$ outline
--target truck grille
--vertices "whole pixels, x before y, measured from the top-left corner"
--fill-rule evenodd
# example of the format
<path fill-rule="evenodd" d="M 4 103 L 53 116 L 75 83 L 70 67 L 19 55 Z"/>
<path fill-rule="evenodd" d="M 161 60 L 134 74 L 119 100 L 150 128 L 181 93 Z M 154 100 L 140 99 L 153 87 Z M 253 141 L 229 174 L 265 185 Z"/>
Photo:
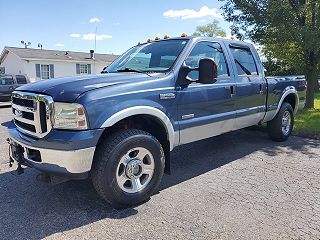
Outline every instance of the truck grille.
<path fill-rule="evenodd" d="M 49 133 L 52 128 L 51 114 L 53 107 L 53 101 L 52 97 L 40 94 L 36 94 L 27 92 L 14 91 L 12 94 L 12 111 L 15 125 L 20 132 L 39 138 L 43 137 Z"/>

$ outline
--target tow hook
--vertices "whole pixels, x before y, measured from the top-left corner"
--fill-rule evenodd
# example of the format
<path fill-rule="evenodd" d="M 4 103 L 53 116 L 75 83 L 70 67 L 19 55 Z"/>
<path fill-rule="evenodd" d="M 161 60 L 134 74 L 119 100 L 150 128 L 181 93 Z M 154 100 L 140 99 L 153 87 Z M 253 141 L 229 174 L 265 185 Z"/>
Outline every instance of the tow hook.
<path fill-rule="evenodd" d="M 9 167 L 11 168 L 13 165 L 14 161 L 11 157 L 10 155 L 11 147 L 10 143 L 11 145 L 11 143 L 9 138 L 6 139 L 6 140 L 9 145 Z"/>
<path fill-rule="evenodd" d="M 22 168 L 21 163 L 18 163 L 18 166 L 16 170 L 17 175 L 20 175 L 24 173 L 24 169 Z"/>
<path fill-rule="evenodd" d="M 18 153 L 17 155 L 18 157 L 17 161 L 17 165 L 16 174 L 19 175 L 20 175 L 24 173 L 24 169 L 22 168 L 22 164 L 24 161 L 23 157 L 20 156 L 24 153 L 22 152 L 20 152 L 21 154 Z M 9 167 L 11 168 L 13 166 L 14 160 L 11 158 L 10 151 L 12 151 L 11 146 L 11 140 L 8 138 L 6 139 L 9 145 L 9 157 L 10 155 L 9 162 Z M 20 151 L 22 150 L 18 148 L 16 151 Z"/>
<path fill-rule="evenodd" d="M 10 156 L 9 163 L 9 164 L 10 169 L 13 165 L 14 161 Z"/>

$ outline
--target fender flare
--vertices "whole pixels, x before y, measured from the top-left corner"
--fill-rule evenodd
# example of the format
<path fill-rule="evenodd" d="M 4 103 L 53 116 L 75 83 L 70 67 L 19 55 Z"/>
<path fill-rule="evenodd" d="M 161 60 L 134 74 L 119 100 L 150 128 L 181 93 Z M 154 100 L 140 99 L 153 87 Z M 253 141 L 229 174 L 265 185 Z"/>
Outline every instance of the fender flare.
<path fill-rule="evenodd" d="M 101 128 L 111 127 L 112 126 L 118 122 L 128 117 L 136 115 L 148 115 L 154 117 L 160 121 L 165 128 L 167 133 L 168 139 L 170 143 L 170 151 L 174 148 L 176 140 L 175 132 L 172 124 L 170 120 L 166 114 L 160 110 L 156 108 L 148 106 L 134 106 L 136 107 L 132 107 L 124 109 L 118 112 L 117 112 L 111 116 L 102 124 Z"/>
<path fill-rule="evenodd" d="M 298 110 L 299 106 L 299 96 L 297 90 L 293 87 L 290 87 L 286 88 L 279 101 L 278 106 L 276 110 L 275 117 L 276 115 L 279 111 L 285 98 L 290 94 L 294 94 L 296 102 L 295 101 L 295 105 L 294 114 L 296 114 Z"/>

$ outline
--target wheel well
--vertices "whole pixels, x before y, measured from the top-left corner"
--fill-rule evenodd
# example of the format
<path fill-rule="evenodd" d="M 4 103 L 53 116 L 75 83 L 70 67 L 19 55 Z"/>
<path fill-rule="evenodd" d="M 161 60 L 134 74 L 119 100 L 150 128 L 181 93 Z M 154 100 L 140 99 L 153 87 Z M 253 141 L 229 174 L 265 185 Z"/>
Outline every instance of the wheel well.
<path fill-rule="evenodd" d="M 142 115 L 136 115 L 128 117 L 118 122 L 112 126 L 105 129 L 102 135 L 99 140 L 98 144 L 106 137 L 120 130 L 132 128 L 139 129 L 147 132 L 154 136 L 161 144 L 164 151 L 166 163 L 165 161 L 165 172 L 170 174 L 170 143 L 167 131 L 165 127 L 160 120 L 155 117 L 149 115 L 145 115 L 141 114 Z"/>
<path fill-rule="evenodd" d="M 291 93 L 292 94 L 287 95 L 284 99 L 283 102 L 286 102 L 289 103 L 292 107 L 294 111 L 296 107 L 296 97 L 295 95 Z"/>

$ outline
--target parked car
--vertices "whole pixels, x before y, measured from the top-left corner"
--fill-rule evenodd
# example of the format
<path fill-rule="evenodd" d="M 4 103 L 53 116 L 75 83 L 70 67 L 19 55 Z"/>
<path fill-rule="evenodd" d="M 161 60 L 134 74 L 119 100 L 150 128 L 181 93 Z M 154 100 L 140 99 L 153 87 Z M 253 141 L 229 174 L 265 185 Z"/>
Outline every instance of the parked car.
<path fill-rule="evenodd" d="M 7 74 L 3 75 L 0 75 L 0 102 L 4 102 L 12 100 L 11 99 L 11 95 L 14 90 L 18 87 L 28 83 L 30 82 L 27 76 L 25 75 L 16 75 Z"/>
<path fill-rule="evenodd" d="M 199 37 L 179 37 L 138 44 L 125 53 L 104 70 L 103 74 L 41 81 L 18 88 L 12 95 L 13 122 L 8 126 L 11 160 L 18 163 L 18 172 L 22 173 L 21 165 L 30 166 L 42 172 L 41 178 L 55 182 L 67 179 L 83 179 L 90 176 L 97 191 L 106 201 L 117 207 L 130 206 L 144 201 L 149 198 L 159 185 L 164 172 L 170 173 L 170 153 L 176 146 L 196 141 L 262 123 L 267 123 L 271 140 L 284 141 L 290 136 L 294 122 L 294 115 L 305 102 L 306 84 L 304 77 L 298 76 L 272 77 L 266 78 L 257 52 L 252 44 L 237 41 Z"/>

